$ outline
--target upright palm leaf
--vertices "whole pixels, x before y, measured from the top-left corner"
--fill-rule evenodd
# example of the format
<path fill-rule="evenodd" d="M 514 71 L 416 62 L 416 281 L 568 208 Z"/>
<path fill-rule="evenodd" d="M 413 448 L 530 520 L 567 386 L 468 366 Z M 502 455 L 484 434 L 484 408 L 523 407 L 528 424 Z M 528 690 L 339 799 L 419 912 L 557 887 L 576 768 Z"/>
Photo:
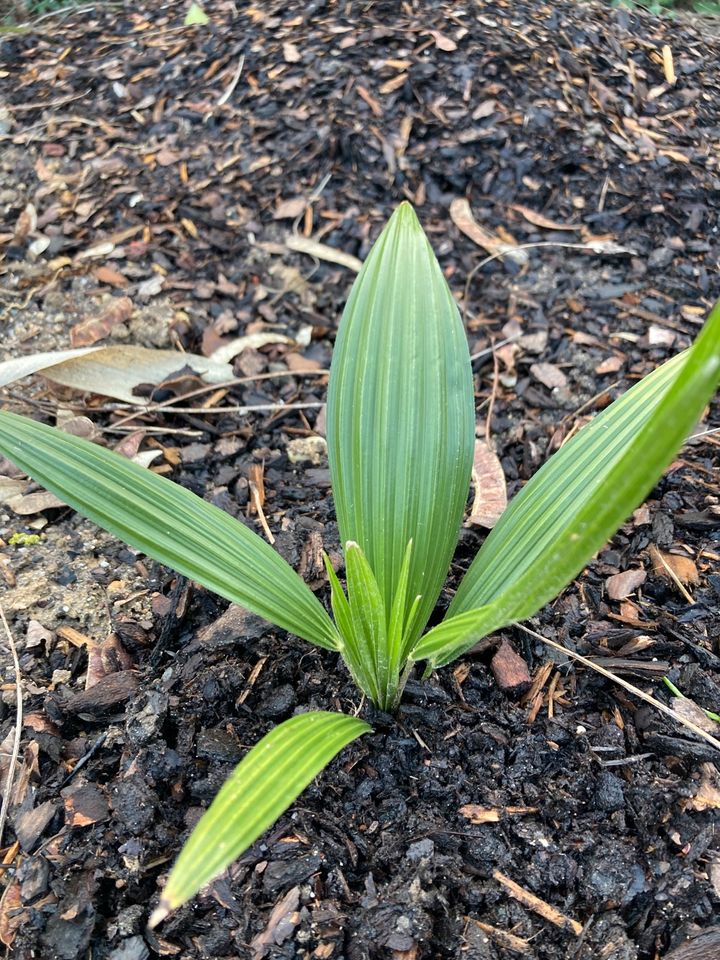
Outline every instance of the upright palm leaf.
<path fill-rule="evenodd" d="M 335 345 L 328 396 L 328 446 L 335 502 L 342 541 L 358 542 L 377 580 L 387 614 L 392 610 L 408 542 L 413 541 L 408 582 L 406 615 L 417 594 L 423 596 L 405 633 L 405 654 L 421 631 L 436 602 L 456 544 L 472 468 L 474 421 L 472 376 L 467 342 L 458 311 L 432 250 L 409 203 L 398 207 L 369 255 L 350 294 Z"/>

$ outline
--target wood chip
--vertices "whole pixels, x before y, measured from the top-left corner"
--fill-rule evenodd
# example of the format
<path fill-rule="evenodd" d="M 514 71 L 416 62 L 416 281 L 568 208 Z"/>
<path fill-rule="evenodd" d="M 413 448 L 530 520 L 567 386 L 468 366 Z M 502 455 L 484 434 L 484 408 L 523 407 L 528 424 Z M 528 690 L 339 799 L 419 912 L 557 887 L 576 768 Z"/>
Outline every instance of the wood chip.
<path fill-rule="evenodd" d="M 100 716 L 108 712 L 113 711 L 132 697 L 138 688 L 138 678 L 135 671 L 121 671 L 104 677 L 88 690 L 74 694 L 62 707 L 66 712 L 74 714 L 87 714 L 93 716 Z"/>
<path fill-rule="evenodd" d="M 609 577 L 606 581 L 606 588 L 608 596 L 614 600 L 621 600 L 625 599 L 637 590 L 645 581 L 647 577 L 646 571 L 641 568 L 633 568 L 619 573 Z"/>
<path fill-rule="evenodd" d="M 716 766 L 712 763 L 702 763 L 701 768 L 701 780 L 694 797 L 687 801 L 686 808 L 697 811 L 702 811 L 710 809 L 720 809 L 720 774 Z"/>
<path fill-rule="evenodd" d="M 273 214 L 273 219 L 294 219 L 301 216 L 307 205 L 307 200 L 301 196 L 280 201 Z"/>
<path fill-rule="evenodd" d="M 562 388 L 567 387 L 567 378 L 563 372 L 558 367 L 551 363 L 547 362 L 539 362 L 531 365 L 530 372 L 533 377 L 549 389 Z"/>
<path fill-rule="evenodd" d="M 87 783 L 76 783 L 61 791 L 61 795 L 65 806 L 66 825 L 73 827 L 82 827 L 91 825 L 105 819 L 109 816 L 109 807 L 106 799 L 100 788 L 93 784 Z"/>
<path fill-rule="evenodd" d="M 296 45 L 290 42 L 286 42 L 282 44 L 283 58 L 288 63 L 298 63 L 301 59 L 301 54 Z"/>
<path fill-rule="evenodd" d="M 529 690 L 532 681 L 525 660 L 518 655 L 510 641 L 503 639 L 491 662 L 491 669 L 497 684 L 504 693 L 513 698 L 520 697 Z"/>

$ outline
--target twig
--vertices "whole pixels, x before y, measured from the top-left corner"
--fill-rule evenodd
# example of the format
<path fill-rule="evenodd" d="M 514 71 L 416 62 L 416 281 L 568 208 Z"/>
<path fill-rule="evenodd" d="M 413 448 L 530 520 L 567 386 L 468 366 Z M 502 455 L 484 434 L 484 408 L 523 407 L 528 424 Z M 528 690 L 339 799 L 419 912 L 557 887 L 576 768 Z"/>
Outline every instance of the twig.
<path fill-rule="evenodd" d="M 245 59 L 244 53 L 240 58 L 238 65 L 232 78 L 228 86 L 208 113 L 204 116 L 203 123 L 207 123 L 214 114 L 215 110 L 219 107 L 223 106 L 229 99 L 234 91 L 241 77 Z"/>
<path fill-rule="evenodd" d="M 493 450 L 491 442 L 491 421 L 498 389 L 499 377 L 499 362 L 496 350 L 494 344 L 491 340 L 491 345 L 493 364 L 493 376 L 491 392 L 486 418 L 485 429 L 485 440 L 489 449 Z"/>
<path fill-rule="evenodd" d="M 579 922 L 565 915 L 551 905 L 523 888 L 498 870 L 494 870 L 493 878 L 507 890 L 509 894 L 531 910 L 562 929 L 570 929 L 577 937 L 582 933 L 583 927 Z"/>
<path fill-rule="evenodd" d="M 706 732 L 692 721 L 680 716 L 667 706 L 642 690 L 602 667 L 598 664 L 529 628 L 522 624 L 517 623 L 515 626 L 554 649 L 581 663 L 587 667 L 599 673 L 651 705 L 681 725 L 686 727 L 709 743 L 718 750 L 720 750 L 720 741 Z"/>
<path fill-rule="evenodd" d="M 464 916 L 465 923 L 471 923 L 486 934 L 503 948 L 520 954 L 526 956 L 530 956 L 531 946 L 530 942 L 515 935 L 507 931 L 502 930 L 468 916 Z"/>
<path fill-rule="evenodd" d="M 694 440 L 707 436 L 716 434 L 720 432 L 720 427 L 716 427 L 718 428 L 713 428 L 699 432 L 688 437 L 688 442 Z"/>
<path fill-rule="evenodd" d="M 23 716 L 23 710 L 22 691 L 20 679 L 20 667 L 16 649 L 10 629 L 8 625 L 2 605 L 0 603 L 0 616 L 12 656 L 15 674 L 16 704 L 16 720 L 13 747 L 3 796 L 2 807 L 0 811 L 0 844 L 1 844 L 8 812 L 16 765 L 19 754 Z"/>
<path fill-rule="evenodd" d="M 249 483 L 249 489 L 251 494 L 253 506 L 255 510 L 264 533 L 270 544 L 275 544 L 275 539 L 269 527 L 263 509 L 260 494 L 257 483 L 251 480 Z"/>
<path fill-rule="evenodd" d="M 472 269 L 467 277 L 463 297 L 463 306 L 462 319 L 464 325 L 467 313 L 467 304 L 470 285 L 474 277 L 482 267 L 499 258 L 513 254 L 520 250 L 542 247 L 551 247 L 575 249 L 592 252 L 599 254 L 610 254 L 630 251 L 614 249 L 609 245 L 603 249 L 603 241 L 591 241 L 587 243 L 580 243 L 553 241 L 540 241 L 514 246 L 500 251 L 485 258 Z"/>
<path fill-rule="evenodd" d="M 106 741 L 108 735 L 106 731 L 100 735 L 91 746 L 87 752 L 80 758 L 70 772 L 61 783 L 61 788 L 64 788 L 95 754 Z"/>

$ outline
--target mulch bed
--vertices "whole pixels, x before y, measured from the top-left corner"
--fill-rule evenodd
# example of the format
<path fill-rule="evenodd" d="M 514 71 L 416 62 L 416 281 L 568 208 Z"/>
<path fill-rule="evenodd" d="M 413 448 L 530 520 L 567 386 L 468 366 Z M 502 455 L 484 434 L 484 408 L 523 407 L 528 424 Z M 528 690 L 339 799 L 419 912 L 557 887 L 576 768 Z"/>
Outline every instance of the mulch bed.
<path fill-rule="evenodd" d="M 187 400 L 188 413 L 156 410 L 121 424 L 129 410 L 32 381 L 6 388 L 7 407 L 47 418 L 82 413 L 114 444 L 139 429 L 157 468 L 259 529 L 249 506 L 249 479 L 263 479 L 265 515 L 281 552 L 327 600 L 320 553 L 339 551 L 325 461 L 301 458 L 292 442 L 319 435 L 334 330 L 354 273 L 346 266 L 299 252 L 309 239 L 361 259 L 398 200 L 413 201 L 464 313 L 475 362 L 479 432 L 489 425 L 511 495 L 576 428 L 640 376 L 690 342 L 717 293 L 720 111 L 716 72 L 720 42 L 692 26 L 576 3 L 267 2 L 207 5 L 210 27 L 182 28 L 185 5 L 91 7 L 0 38 L 0 311 L 7 357 L 92 343 L 129 342 L 208 354 L 239 334 L 274 332 L 293 340 L 246 349 L 233 363 L 242 384 Z M 0 550 L 1 599 L 20 649 L 26 719 L 6 843 L 0 938 L 16 958 L 394 958 L 705 960 L 720 956 L 717 753 L 595 673 L 579 669 L 520 631 L 506 631 L 537 682 L 522 699 L 511 699 L 494 682 L 489 649 L 408 685 L 398 717 L 380 715 L 361 701 L 336 657 L 288 637 L 138 556 L 69 512 L 40 502 L 19 513 L 0 505 L 0 537 L 37 532 L 41 542 Z M 576 582 L 534 620 L 533 628 L 615 669 L 664 700 L 663 674 L 704 709 L 720 709 L 718 439 L 708 434 L 687 445 L 650 498 Z M 202 895 L 150 934 L 144 924 L 179 845 L 244 751 L 275 723 L 305 708 L 360 709 L 376 730 L 346 750 L 265 837 Z M 3 783 L 16 715 L 8 658 L 2 697 Z M 482 529 L 464 528 L 448 590 L 482 543 Z M 215 408 L 301 403 L 275 413 L 203 410 L 207 398 Z M 152 399 L 170 399 L 202 384 L 183 376 Z M 478 266 L 489 255 L 518 244 L 544 244 Z M 685 591 L 668 577 L 657 551 L 679 572 Z"/>

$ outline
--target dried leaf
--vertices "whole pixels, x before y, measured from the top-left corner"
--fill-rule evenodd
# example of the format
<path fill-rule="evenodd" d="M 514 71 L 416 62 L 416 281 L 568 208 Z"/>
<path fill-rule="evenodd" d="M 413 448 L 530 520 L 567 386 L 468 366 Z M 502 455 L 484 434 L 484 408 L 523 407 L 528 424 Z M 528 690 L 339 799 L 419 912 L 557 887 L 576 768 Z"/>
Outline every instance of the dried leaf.
<path fill-rule="evenodd" d="M 497 236 L 479 225 L 473 217 L 468 201 L 464 198 L 454 198 L 450 206 L 450 217 L 459 230 L 492 255 L 505 254 L 519 264 L 524 264 L 528 262 L 528 256 L 526 251 L 517 248 L 517 244 L 503 241 Z"/>
<path fill-rule="evenodd" d="M 595 373 L 599 375 L 603 375 L 619 371 L 623 364 L 623 359 L 618 356 L 611 356 L 604 360 L 595 367 Z"/>
<path fill-rule="evenodd" d="M 271 343 L 293 344 L 295 342 L 286 336 L 269 332 L 259 332 L 236 338 L 215 350 L 211 355 L 211 360 L 220 363 L 228 363 L 245 350 L 249 348 L 257 349 Z"/>
<path fill-rule="evenodd" d="M 107 266 L 100 266 L 93 271 L 95 278 L 101 283 L 120 288 L 128 285 L 129 281 L 124 275 L 114 268 Z"/>
<path fill-rule="evenodd" d="M 457 44 L 450 38 L 435 30 L 428 31 L 433 39 L 437 48 L 445 52 L 454 52 L 457 48 Z"/>
<path fill-rule="evenodd" d="M 362 268 L 362 261 L 352 255 L 317 241 L 297 235 L 291 235 L 284 241 L 288 249 L 307 254 L 320 260 L 335 263 L 357 272 Z"/>
<path fill-rule="evenodd" d="M 139 384 L 160 384 L 186 367 L 211 384 L 232 379 L 233 371 L 229 364 L 193 354 L 167 350 L 156 350 L 130 345 L 120 345 L 108 347 L 91 347 L 74 350 L 37 354 L 0 363 L 0 387 L 34 373 L 41 373 L 50 380 L 83 392 L 93 393 L 131 403 L 144 403 L 133 391 Z"/>
<path fill-rule="evenodd" d="M 105 819 L 109 816 L 109 808 L 108 803 L 100 788 L 93 784 L 87 783 L 76 783 L 60 791 L 64 804 L 66 825 L 72 827 L 82 827 L 91 825 Z"/>
<path fill-rule="evenodd" d="M 20 926 L 27 921 L 27 914 L 24 908 L 20 882 L 12 880 L 7 886 L 0 901 L 0 940 L 7 948 L 11 947 Z"/>
<path fill-rule="evenodd" d="M 520 213 L 527 221 L 536 226 L 545 229 L 557 231 L 580 231 L 583 225 L 554 221 L 535 211 L 527 207 L 520 205 L 511 204 L 510 208 Z"/>
<path fill-rule="evenodd" d="M 639 568 L 634 568 L 619 573 L 609 577 L 606 581 L 606 588 L 608 596 L 614 600 L 623 600 L 633 593 L 645 582 L 647 575 L 646 570 Z"/>
<path fill-rule="evenodd" d="M 673 579 L 667 568 L 671 571 L 680 582 L 685 585 L 696 585 L 699 581 L 699 574 L 695 562 L 688 556 L 666 553 L 659 550 L 655 545 L 650 545 L 649 552 L 653 565 L 653 572 L 669 579 Z"/>
<path fill-rule="evenodd" d="M 490 529 L 496 524 L 507 504 L 507 495 L 505 478 L 502 466 L 497 456 L 484 440 L 476 439 L 475 444 L 472 477 L 474 496 L 471 512 L 468 522 Z"/>
<path fill-rule="evenodd" d="M 113 327 L 129 319 L 134 309 L 133 302 L 127 297 L 120 297 L 115 299 L 100 316 L 94 316 L 73 326 L 70 332 L 70 339 L 73 347 L 82 347 L 89 346 L 108 336 Z"/>

